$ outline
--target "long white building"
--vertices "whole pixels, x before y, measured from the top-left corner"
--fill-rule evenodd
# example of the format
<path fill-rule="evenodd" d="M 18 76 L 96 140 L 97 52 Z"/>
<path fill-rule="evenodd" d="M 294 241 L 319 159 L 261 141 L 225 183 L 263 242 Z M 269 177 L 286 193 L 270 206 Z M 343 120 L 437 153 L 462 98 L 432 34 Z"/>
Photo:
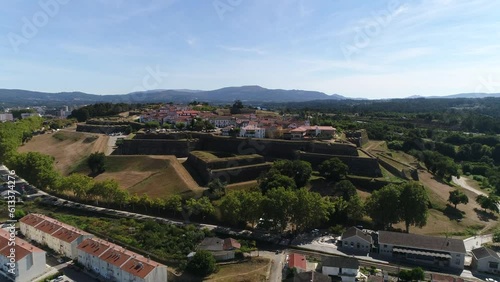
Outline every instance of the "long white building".
<path fill-rule="evenodd" d="M 78 247 L 78 261 L 91 271 L 107 280 L 114 281 L 154 282 L 160 282 L 167 281 L 167 268 L 166 266 L 151 260 L 143 256 L 125 249 L 115 244 L 100 239 L 90 238 L 82 242 Z"/>
<path fill-rule="evenodd" d="M 17 237 L 14 240 L 16 246 L 9 246 L 9 240 L 11 233 L 3 229 L 0 229 L 0 269 L 1 275 L 9 277 L 12 280 L 18 282 L 24 282 L 33 281 L 45 273 L 47 269 L 46 264 L 46 252 L 40 249 Z M 11 259 L 14 255 L 14 267 L 13 267 Z M 13 271 L 8 271 L 12 269 Z"/>
<path fill-rule="evenodd" d="M 20 228 L 21 232 L 25 237 L 47 246 L 57 252 L 74 260 L 77 256 L 77 246 L 86 239 L 93 237 L 93 235 L 84 231 L 51 218 L 40 214 L 29 214 L 20 219 Z"/>

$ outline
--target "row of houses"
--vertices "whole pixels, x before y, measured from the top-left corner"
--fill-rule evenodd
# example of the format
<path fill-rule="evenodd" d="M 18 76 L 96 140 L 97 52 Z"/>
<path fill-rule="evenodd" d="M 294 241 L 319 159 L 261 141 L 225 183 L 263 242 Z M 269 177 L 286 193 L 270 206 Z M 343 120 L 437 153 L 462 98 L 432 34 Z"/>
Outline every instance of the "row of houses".
<path fill-rule="evenodd" d="M 217 128 L 220 128 L 223 136 L 235 135 L 233 133 L 236 128 L 240 130 L 236 134 L 241 137 L 256 138 L 279 138 L 297 140 L 322 137 L 330 138 L 336 135 L 336 129 L 330 126 L 311 126 L 308 121 L 300 121 L 292 119 L 285 119 L 274 116 L 260 117 L 255 114 L 251 114 L 219 115 L 213 112 L 206 112 L 194 110 L 189 107 L 177 105 L 169 105 L 156 110 L 150 110 L 143 113 L 140 117 L 140 122 L 158 121 L 160 124 L 167 123 L 173 124 L 184 123 L 186 127 L 193 119 L 197 119 L 207 120 Z"/>
<path fill-rule="evenodd" d="M 41 214 L 29 214 L 20 219 L 20 231 L 27 238 L 50 248 L 59 254 L 78 261 L 91 271 L 107 280 L 114 281 L 133 281 L 144 282 L 167 281 L 167 270 L 165 266 L 136 253 L 125 249 L 115 244 L 95 238 L 94 235 Z"/>

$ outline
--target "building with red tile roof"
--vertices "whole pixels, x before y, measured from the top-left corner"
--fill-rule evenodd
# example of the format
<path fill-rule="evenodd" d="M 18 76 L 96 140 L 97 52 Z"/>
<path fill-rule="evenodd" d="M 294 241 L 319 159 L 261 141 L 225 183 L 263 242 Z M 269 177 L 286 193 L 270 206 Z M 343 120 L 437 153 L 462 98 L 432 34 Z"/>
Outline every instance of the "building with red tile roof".
<path fill-rule="evenodd" d="M 106 279 L 110 279 L 116 281 L 142 281 L 146 282 L 167 281 L 167 270 L 166 266 L 145 257 L 134 252 L 125 249 L 115 244 L 99 239 L 91 238 L 82 242 L 78 247 L 78 261 L 84 265 L 88 269 L 92 271 L 96 274 Z"/>
<path fill-rule="evenodd" d="M 12 278 L 12 280 L 22 282 L 34 281 L 35 280 L 46 272 L 46 252 L 17 237 L 13 241 L 9 239 L 13 236 L 10 232 L 0 228 L 0 272 L 6 276 Z M 11 272 L 8 271 L 12 268 Z"/>
<path fill-rule="evenodd" d="M 46 216 L 41 214 L 29 214 L 20 219 L 20 228 L 21 232 L 25 237 L 47 246 L 57 252 L 74 260 L 77 256 L 77 245 L 87 238 L 93 237 L 93 235 L 84 231 Z"/>
<path fill-rule="evenodd" d="M 298 272 L 303 272 L 307 270 L 307 262 L 305 256 L 300 254 L 295 253 L 291 253 L 289 256 L 288 261 L 288 267 L 291 269 L 295 268 L 297 271 Z"/>

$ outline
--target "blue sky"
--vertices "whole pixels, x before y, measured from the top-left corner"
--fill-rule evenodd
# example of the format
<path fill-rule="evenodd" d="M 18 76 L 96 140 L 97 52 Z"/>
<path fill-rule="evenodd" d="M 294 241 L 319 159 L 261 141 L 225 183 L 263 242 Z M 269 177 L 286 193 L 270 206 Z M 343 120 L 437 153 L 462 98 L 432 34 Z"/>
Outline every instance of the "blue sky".
<path fill-rule="evenodd" d="M 500 1 L 468 0 L 361 1 L 335 0 L 208 0 L 204 1 L 184 0 L 85 0 L 46 0 L 32 1 L 11 0 L 3 2 L 0 13 L 0 88 L 14 88 L 53 92 L 76 91 L 99 94 L 115 94 L 147 89 L 193 89 L 210 90 L 228 86 L 255 85 L 271 88 L 316 90 L 331 94 L 336 93 L 349 97 L 378 98 L 441 95 L 469 92 L 500 92 Z"/>

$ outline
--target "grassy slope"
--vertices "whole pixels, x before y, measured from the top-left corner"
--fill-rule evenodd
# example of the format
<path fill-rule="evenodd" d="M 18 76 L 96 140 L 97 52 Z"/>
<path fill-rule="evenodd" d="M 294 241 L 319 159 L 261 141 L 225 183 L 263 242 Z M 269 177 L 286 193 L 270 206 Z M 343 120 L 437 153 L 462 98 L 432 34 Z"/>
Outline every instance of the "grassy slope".
<path fill-rule="evenodd" d="M 79 165 L 82 159 L 94 152 L 104 152 L 107 146 L 108 136 L 95 134 L 75 132 L 63 130 L 56 133 L 39 135 L 34 137 L 32 140 L 18 149 L 19 152 L 27 152 L 34 151 L 53 156 L 55 159 L 55 163 L 56 167 L 62 174 L 67 175 Z"/>
<path fill-rule="evenodd" d="M 105 166 L 106 171 L 94 178 L 97 180 L 114 179 L 119 183 L 121 188 L 126 189 L 132 194 L 147 194 L 152 197 L 160 197 L 165 198 L 173 194 L 182 194 L 188 196 L 199 193 L 201 189 L 194 182 L 182 177 L 183 176 L 178 170 L 181 166 L 175 157 L 171 156 L 107 156 Z M 90 172 L 83 162 L 75 172 L 87 174 Z"/>
<path fill-rule="evenodd" d="M 200 188 L 173 156 L 106 156 L 106 172 L 95 177 L 96 180 L 113 179 L 117 180 L 121 188 L 126 189 L 133 193 L 141 194 L 145 193 L 153 197 L 166 197 L 170 195 L 179 193 L 188 196 L 200 193 Z M 34 151 L 53 156 L 56 162 L 56 167 L 64 176 L 74 172 L 86 174 L 91 173 L 86 164 L 86 157 L 94 152 L 102 152 L 106 150 L 109 137 L 104 135 L 76 132 L 67 130 L 63 130 L 56 133 L 37 136 L 19 149 L 20 152 Z"/>
<path fill-rule="evenodd" d="M 458 205 L 457 210 L 447 202 L 449 196 L 449 192 L 457 188 L 440 181 L 424 170 L 419 170 L 420 181 L 427 189 L 432 207 L 429 212 L 427 225 L 422 228 L 410 227 L 410 232 L 414 233 L 423 234 L 442 235 L 446 234 L 466 237 L 471 235 L 474 231 L 478 232 L 493 228 L 497 223 L 494 216 L 490 216 L 482 212 L 480 207 L 475 201 L 475 195 L 466 190 L 461 190 L 469 196 L 469 203 L 466 205 Z M 404 163 L 415 163 L 416 161 L 414 157 L 401 152 L 396 152 L 388 149 L 385 142 L 375 141 L 372 141 L 364 146 L 370 150 L 377 150 L 373 153 L 390 153 L 392 158 Z M 404 229 L 404 224 L 399 224 L 394 226 Z M 388 177 L 389 172 L 385 171 L 383 176 Z M 368 195 L 361 195 L 365 197 Z"/>

